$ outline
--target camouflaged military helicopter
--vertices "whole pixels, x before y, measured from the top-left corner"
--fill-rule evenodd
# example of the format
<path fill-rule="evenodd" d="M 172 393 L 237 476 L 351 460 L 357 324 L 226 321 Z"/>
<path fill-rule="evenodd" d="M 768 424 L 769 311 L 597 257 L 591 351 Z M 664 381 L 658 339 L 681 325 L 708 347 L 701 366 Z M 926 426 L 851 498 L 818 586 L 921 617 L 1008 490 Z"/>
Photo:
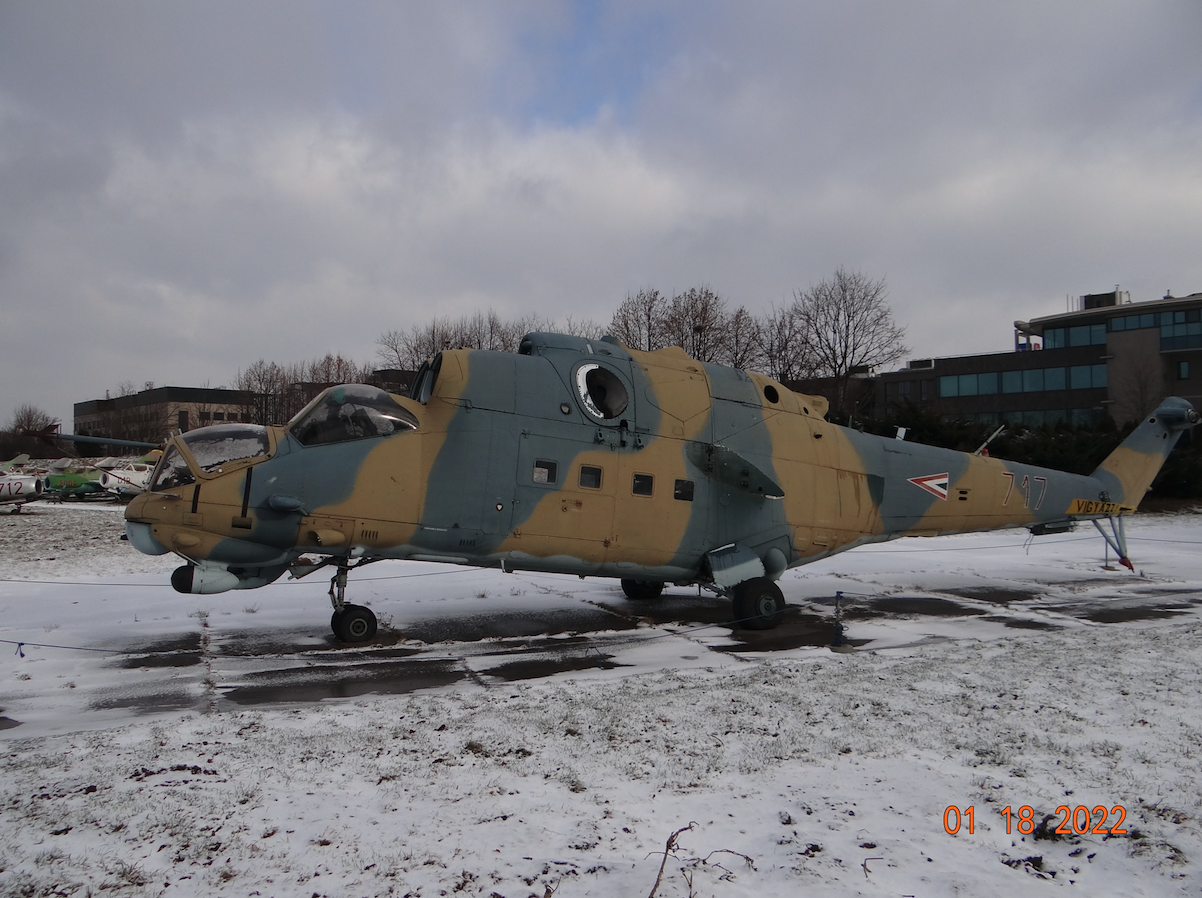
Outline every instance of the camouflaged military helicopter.
<path fill-rule="evenodd" d="M 1121 515 L 1134 510 L 1181 433 L 1198 422 L 1198 412 L 1184 399 L 1168 398 L 1088 477 L 861 433 L 825 421 L 826 400 L 793 392 L 766 376 L 694 360 L 677 347 L 651 352 L 633 351 L 614 341 L 532 332 L 516 354 L 467 350 L 444 351 L 422 365 L 408 398 L 361 384 L 325 390 L 284 426 L 216 424 L 171 439 L 145 493 L 135 497 L 126 510 L 128 540 L 145 554 L 177 553 L 187 562 L 170 577 L 176 591 L 198 594 L 262 587 L 289 571 L 296 578 L 331 567 L 332 630 L 343 642 L 369 642 L 378 627 L 371 609 L 345 602 L 348 573 L 380 559 L 401 559 L 618 578 L 627 597 L 641 601 L 659 596 L 666 583 L 702 586 L 733 601 L 733 619 L 746 628 L 776 627 L 786 603 L 776 582 L 785 570 L 862 545 L 910 536 L 1025 527 L 1036 533 L 1066 531 L 1077 521 L 1113 518 L 1111 543 L 1126 561 Z"/>

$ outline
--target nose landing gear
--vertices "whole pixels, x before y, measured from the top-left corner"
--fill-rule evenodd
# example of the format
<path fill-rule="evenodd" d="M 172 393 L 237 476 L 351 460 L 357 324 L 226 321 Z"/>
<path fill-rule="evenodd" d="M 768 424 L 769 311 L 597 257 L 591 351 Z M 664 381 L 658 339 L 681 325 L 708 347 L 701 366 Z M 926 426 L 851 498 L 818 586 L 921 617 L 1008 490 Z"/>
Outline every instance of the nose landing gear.
<path fill-rule="evenodd" d="M 377 631 L 377 618 L 368 607 L 344 602 L 349 565 L 343 560 L 338 565 L 338 571 L 331 580 L 329 594 L 334 610 L 331 620 L 331 629 L 340 641 L 348 643 L 366 643 L 373 639 Z"/>

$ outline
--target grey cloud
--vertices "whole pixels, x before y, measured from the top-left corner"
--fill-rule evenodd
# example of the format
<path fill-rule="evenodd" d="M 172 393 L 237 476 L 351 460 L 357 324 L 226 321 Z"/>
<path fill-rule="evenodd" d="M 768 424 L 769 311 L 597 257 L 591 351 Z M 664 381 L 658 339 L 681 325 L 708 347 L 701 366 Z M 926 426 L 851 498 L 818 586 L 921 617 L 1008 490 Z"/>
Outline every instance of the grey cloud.
<path fill-rule="evenodd" d="M 705 282 L 734 301 L 763 309 L 843 265 L 888 278 L 894 305 L 917 355 L 1007 348 L 1012 319 L 1063 310 L 1063 296 L 1123 284 L 1138 300 L 1202 289 L 1195 236 L 1202 221 L 1202 165 L 1198 161 L 1202 80 L 1195 52 L 1201 15 L 1195 3 L 1022 3 L 991 7 L 956 3 L 799 5 L 611 4 L 606 22 L 655 16 L 663 52 L 649 62 L 644 44 L 612 63 L 640 67 L 642 90 L 621 114 L 556 123 L 545 110 L 583 110 L 606 90 L 551 82 L 572 59 L 553 43 L 572 33 L 571 4 L 534 0 L 523 4 L 205 4 L 6 5 L 0 13 L 0 295 L 7 325 L 0 343 L 5 387 L 0 419 L 23 400 L 69 416 L 71 404 L 125 380 L 220 384 L 261 355 L 283 361 L 337 351 L 366 361 L 379 332 L 433 315 L 480 308 L 604 319 L 627 292 L 649 285 L 672 291 Z"/>

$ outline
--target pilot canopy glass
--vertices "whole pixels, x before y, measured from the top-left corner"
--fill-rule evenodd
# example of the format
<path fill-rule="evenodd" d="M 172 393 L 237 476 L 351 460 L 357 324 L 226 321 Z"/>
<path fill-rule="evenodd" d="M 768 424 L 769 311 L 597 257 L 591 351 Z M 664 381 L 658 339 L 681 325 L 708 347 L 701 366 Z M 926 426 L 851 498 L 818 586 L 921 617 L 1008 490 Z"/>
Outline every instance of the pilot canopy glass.
<path fill-rule="evenodd" d="M 290 424 L 290 432 L 302 445 L 309 446 L 343 442 L 390 435 L 418 428 L 417 419 L 399 404 L 386 392 L 377 388 L 363 385 L 345 385 L 331 388 L 319 396 L 296 416 Z"/>
<path fill-rule="evenodd" d="M 206 427 L 184 434 L 183 440 L 198 466 L 206 472 L 211 472 L 232 461 L 254 458 L 267 455 L 269 448 L 267 429 L 263 426 L 250 424 L 226 424 Z"/>

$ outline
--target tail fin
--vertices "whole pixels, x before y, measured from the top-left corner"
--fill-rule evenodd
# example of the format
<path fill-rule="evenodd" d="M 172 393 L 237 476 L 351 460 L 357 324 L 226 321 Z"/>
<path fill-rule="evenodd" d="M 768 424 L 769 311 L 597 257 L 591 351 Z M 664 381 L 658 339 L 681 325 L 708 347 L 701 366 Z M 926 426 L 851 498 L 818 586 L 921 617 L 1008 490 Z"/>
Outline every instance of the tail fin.
<path fill-rule="evenodd" d="M 1091 476 L 1103 482 L 1112 502 L 1117 503 L 1126 511 L 1132 511 L 1138 506 L 1167 457 L 1182 433 L 1200 422 L 1199 414 L 1189 402 L 1177 397 L 1169 397 L 1130 434 L 1098 467 Z"/>

